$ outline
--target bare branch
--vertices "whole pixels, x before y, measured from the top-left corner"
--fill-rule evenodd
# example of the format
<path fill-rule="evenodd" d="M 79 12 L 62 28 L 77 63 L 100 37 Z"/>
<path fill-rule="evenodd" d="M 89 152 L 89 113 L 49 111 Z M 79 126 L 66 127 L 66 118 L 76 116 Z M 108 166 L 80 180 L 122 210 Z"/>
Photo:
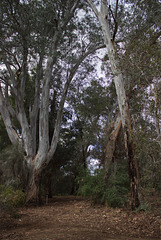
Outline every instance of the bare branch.
<path fill-rule="evenodd" d="M 93 0 L 86 0 L 86 1 L 90 6 L 97 17 L 98 17 L 99 13 L 97 9 L 92 1 Z"/>
<path fill-rule="evenodd" d="M 114 22 L 115 25 L 112 39 L 114 42 L 115 38 L 118 28 L 117 16 L 118 8 L 118 2 L 119 0 L 116 1 L 115 14 L 113 12 L 111 8 L 111 5 L 109 5 L 109 9 L 111 14 L 114 21 Z"/>
<path fill-rule="evenodd" d="M 159 38 L 161 35 L 161 31 L 157 32 L 156 33 L 151 39 L 150 44 L 150 46 L 151 46 L 156 43 L 156 42 Z"/>
<path fill-rule="evenodd" d="M 8 71 L 12 82 L 14 87 L 16 87 L 16 80 L 13 72 L 10 65 L 5 57 L 3 55 L 4 62 Z"/>
<path fill-rule="evenodd" d="M 65 16 L 65 18 L 60 29 L 59 28 L 60 31 L 65 28 L 68 23 L 73 16 L 74 13 L 80 0 L 78 0 L 74 3 L 73 7 L 72 7 L 69 12 L 68 10 Z"/>

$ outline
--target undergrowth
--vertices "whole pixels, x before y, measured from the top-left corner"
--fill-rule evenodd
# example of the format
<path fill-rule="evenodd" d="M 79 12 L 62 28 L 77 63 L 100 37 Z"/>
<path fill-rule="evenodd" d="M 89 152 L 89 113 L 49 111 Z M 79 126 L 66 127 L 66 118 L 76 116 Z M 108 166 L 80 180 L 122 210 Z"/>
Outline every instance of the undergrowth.
<path fill-rule="evenodd" d="M 104 179 L 105 174 L 104 170 L 100 169 L 95 170 L 94 174 L 91 174 L 89 170 L 82 170 L 81 168 L 79 175 L 76 180 L 79 186 L 78 193 L 80 195 L 86 198 L 90 198 L 91 199 L 93 204 L 106 204 L 111 207 L 121 207 L 125 206 L 127 201 L 128 201 L 128 197 L 127 196 L 129 192 L 129 187 L 128 176 L 125 171 L 122 170 L 124 169 L 118 168 L 118 170 L 114 177 L 109 178 L 109 181 L 108 186 Z"/>
<path fill-rule="evenodd" d="M 17 216 L 18 218 L 17 209 L 23 205 L 25 201 L 26 195 L 22 190 L 16 189 L 12 186 L 7 186 L 7 187 L 4 185 L 0 185 L 0 208 L 1 212 L 4 212 L 10 214 L 12 217 L 16 218 Z"/>

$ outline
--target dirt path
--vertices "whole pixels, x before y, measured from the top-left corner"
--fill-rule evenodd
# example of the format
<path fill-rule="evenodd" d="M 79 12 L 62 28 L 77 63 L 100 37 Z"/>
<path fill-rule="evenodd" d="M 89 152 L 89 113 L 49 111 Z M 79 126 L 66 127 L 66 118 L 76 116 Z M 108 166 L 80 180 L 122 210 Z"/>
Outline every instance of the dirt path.
<path fill-rule="evenodd" d="M 6 220 L 4 219 L 0 219 L 1 222 L 0 227 L 0 239 L 5 240 L 66 240 L 64 239 L 73 240 L 134 240 L 138 239 L 147 240 L 161 239 L 161 210 L 154 214 L 149 214 L 144 212 L 134 213 L 118 209 L 112 209 L 98 206 L 96 207 L 91 206 L 90 201 L 85 201 L 78 197 L 56 197 L 47 205 L 40 207 L 30 206 L 30 207 L 21 209 L 19 213 L 20 217 L 11 221 L 11 219 Z"/>

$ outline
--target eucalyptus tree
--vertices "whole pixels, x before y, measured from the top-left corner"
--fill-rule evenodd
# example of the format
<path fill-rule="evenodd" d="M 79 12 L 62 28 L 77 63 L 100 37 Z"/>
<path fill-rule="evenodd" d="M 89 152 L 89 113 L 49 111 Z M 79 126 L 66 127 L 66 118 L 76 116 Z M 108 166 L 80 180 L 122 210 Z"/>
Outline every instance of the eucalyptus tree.
<path fill-rule="evenodd" d="M 127 98 L 125 90 L 124 82 L 122 73 L 120 68 L 114 41 L 115 40 L 115 36 L 117 32 L 119 22 L 117 21 L 118 5 L 118 0 L 116 2 L 115 12 L 112 11 L 106 0 L 97 1 L 96 6 L 92 0 L 85 0 L 89 4 L 96 16 L 99 21 L 103 34 L 111 67 L 112 72 L 114 77 L 115 86 L 117 95 L 121 121 L 124 133 L 124 137 L 126 154 L 128 165 L 129 176 L 131 189 L 131 208 L 134 209 L 140 204 L 141 198 L 141 190 L 139 176 L 139 172 L 137 160 L 135 159 L 134 152 L 134 146 L 132 136 L 132 131 L 131 118 Z M 113 20 L 114 26 L 114 30 L 111 34 L 110 23 L 108 17 L 111 12 Z M 100 10 L 97 9 L 100 7 Z"/>
<path fill-rule="evenodd" d="M 119 27 L 118 30 L 118 37 L 121 41 L 120 46 L 116 45 L 118 50 L 119 62 L 119 66 L 124 77 L 124 82 L 133 124 L 133 136 L 137 135 L 138 128 L 144 125 L 145 137 L 149 131 L 149 126 L 155 122 L 156 130 L 157 133 L 155 138 L 158 142 L 159 138 L 157 136 L 159 132 L 159 104 L 156 104 L 155 98 L 159 100 L 158 95 L 159 90 L 160 68 L 160 34 L 161 36 L 160 27 L 160 21 L 161 17 L 159 9 L 161 8 L 160 1 L 152 1 L 147 1 L 124 1 L 127 5 L 123 5 L 124 12 L 121 19 L 117 19 Z M 114 131 L 112 125 L 111 140 L 113 140 L 108 142 L 106 151 L 107 159 L 111 159 L 111 155 L 113 155 L 113 151 L 115 148 L 115 140 L 117 136 L 119 127 L 118 118 L 114 124 Z M 145 146 L 142 141 L 139 142 L 137 137 L 135 158 L 139 160 L 139 165 L 141 163 L 142 159 L 138 159 L 138 150 L 137 148 L 141 149 L 139 145 Z M 154 128 L 153 128 L 151 137 L 154 138 Z M 154 85 L 158 85 L 156 93 Z M 151 108 L 151 113 L 147 114 Z M 147 121 L 149 118 L 149 123 L 147 126 Z M 141 150 L 145 151 L 144 146 Z M 149 90 L 153 88 L 153 91 Z"/>
<path fill-rule="evenodd" d="M 82 45 L 79 44 L 80 39 L 76 32 L 81 28 L 77 12 L 82 6 L 79 0 L 75 1 L 65 1 L 61 0 L 55 1 L 12 1 L 8 0 L 0 2 L 1 12 L 0 16 L 1 20 L 0 30 L 1 34 L 1 63 L 0 88 L 0 112 L 6 128 L 9 137 L 12 144 L 21 143 L 24 147 L 25 158 L 29 172 L 28 178 L 27 201 L 38 197 L 40 178 L 42 172 L 50 162 L 56 150 L 60 130 L 64 104 L 70 83 L 84 59 L 96 49 L 101 47 L 95 43 L 82 39 Z M 50 123 L 54 124 L 53 132 L 49 134 L 49 113 L 55 98 L 57 101 L 56 117 Z M 84 42 L 89 44 L 84 48 Z M 16 125 L 14 123 L 16 118 Z"/>
<path fill-rule="evenodd" d="M 157 186 L 159 180 L 156 176 L 160 176 L 160 158 L 161 154 L 160 145 L 160 104 L 161 99 L 159 94 L 161 89 L 160 80 L 161 76 L 160 59 L 161 54 L 160 45 L 160 39 L 161 33 L 160 29 L 161 17 L 161 2 L 148 0 L 149 1 L 138 1 L 134 4 L 131 5 L 132 1 L 127 1 L 130 5 L 129 21 L 127 26 L 130 30 L 125 39 L 124 52 L 120 59 L 122 71 L 126 77 L 126 83 L 131 111 L 133 120 L 134 132 L 134 137 L 136 149 L 136 157 L 138 158 L 141 172 L 141 179 L 144 186 Z M 145 179 L 147 180 L 145 185 Z M 156 179 L 156 185 L 154 183 Z"/>

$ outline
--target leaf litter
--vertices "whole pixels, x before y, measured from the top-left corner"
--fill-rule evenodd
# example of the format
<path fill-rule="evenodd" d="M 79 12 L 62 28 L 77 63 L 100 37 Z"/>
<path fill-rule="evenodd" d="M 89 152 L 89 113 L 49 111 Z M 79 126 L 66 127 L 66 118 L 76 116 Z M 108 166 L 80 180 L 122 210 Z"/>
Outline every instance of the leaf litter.
<path fill-rule="evenodd" d="M 12 219 L 8 216 L 0 217 L 0 240 L 63 240 L 67 239 L 80 240 L 86 239 L 87 240 L 133 240 L 137 239 L 144 240 L 152 240 L 161 239 L 161 205 L 156 211 L 150 212 L 132 212 L 128 210 L 115 208 L 115 209 L 103 206 L 95 205 L 97 206 L 92 206 L 90 201 L 81 198 L 76 196 L 71 196 L 67 197 L 55 197 L 49 201 L 48 205 L 38 206 L 30 205 L 19 210 L 19 219 Z"/>

